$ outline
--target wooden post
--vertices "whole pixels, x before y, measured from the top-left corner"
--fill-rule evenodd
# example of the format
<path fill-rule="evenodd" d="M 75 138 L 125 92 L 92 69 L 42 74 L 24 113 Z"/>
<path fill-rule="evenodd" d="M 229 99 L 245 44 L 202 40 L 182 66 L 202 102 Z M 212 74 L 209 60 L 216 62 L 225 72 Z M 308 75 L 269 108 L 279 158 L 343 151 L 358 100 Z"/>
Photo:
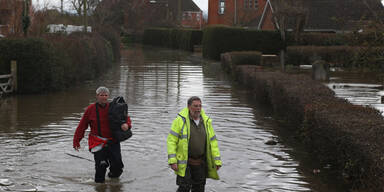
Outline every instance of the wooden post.
<path fill-rule="evenodd" d="M 17 86 L 17 62 L 13 60 L 11 62 L 11 67 L 12 83 L 12 88 L 13 92 L 17 92 L 18 87 Z"/>
<path fill-rule="evenodd" d="M 88 25 L 87 16 L 87 5 L 88 7 L 87 2 L 87 0 L 83 0 L 83 10 L 84 8 L 83 12 L 84 16 L 83 14 L 84 18 L 83 17 L 84 21 L 84 31 L 86 34 Z"/>

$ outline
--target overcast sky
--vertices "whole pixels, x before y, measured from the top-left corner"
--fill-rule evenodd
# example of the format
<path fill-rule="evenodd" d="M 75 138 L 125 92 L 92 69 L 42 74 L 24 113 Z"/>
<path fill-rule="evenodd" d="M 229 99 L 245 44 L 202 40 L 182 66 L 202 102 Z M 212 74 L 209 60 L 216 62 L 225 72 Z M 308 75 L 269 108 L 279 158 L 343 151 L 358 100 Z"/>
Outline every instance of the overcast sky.
<path fill-rule="evenodd" d="M 37 6 L 37 8 L 39 8 L 49 6 L 49 7 L 54 6 L 59 7 L 60 3 L 60 0 L 32 0 L 33 4 Z M 207 14 L 208 6 L 208 0 L 193 0 L 200 8 L 202 10 Z M 383 5 L 384 4 L 384 0 L 382 0 Z M 69 7 L 69 5 L 66 5 L 66 7 Z M 66 1 L 68 0 L 63 0 Z"/>
<path fill-rule="evenodd" d="M 50 7 L 54 6 L 59 7 L 60 5 L 60 0 L 32 0 L 34 6 L 36 6 L 38 8 L 46 7 Z M 207 13 L 208 7 L 208 0 L 193 0 L 200 8 L 202 10 Z M 66 4 L 65 7 L 70 8 L 70 5 Z M 64 0 L 64 2 L 67 2 L 67 0 Z"/>

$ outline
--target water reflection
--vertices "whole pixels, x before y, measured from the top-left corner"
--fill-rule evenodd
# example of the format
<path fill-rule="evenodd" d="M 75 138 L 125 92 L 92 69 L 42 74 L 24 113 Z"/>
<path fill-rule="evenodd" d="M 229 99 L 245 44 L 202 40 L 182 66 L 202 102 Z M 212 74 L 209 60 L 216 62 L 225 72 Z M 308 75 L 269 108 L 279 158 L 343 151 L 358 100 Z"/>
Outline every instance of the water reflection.
<path fill-rule="evenodd" d="M 291 155 L 295 151 L 283 142 L 272 146 L 263 144 L 272 138 L 276 138 L 275 129 L 277 125 L 272 119 L 266 116 L 244 99 L 246 92 L 235 90 L 223 74 L 218 63 L 203 60 L 199 57 L 187 52 L 173 50 L 135 47 L 122 52 L 123 57 L 119 66 L 111 70 L 102 78 L 63 92 L 43 95 L 34 95 L 13 97 L 1 102 L 0 137 L 0 152 L 5 155 L 0 156 L 0 179 L 6 179 L 13 184 L 6 186 L 1 184 L 0 191 L 104 191 L 116 192 L 125 191 L 176 191 L 175 174 L 167 167 L 166 138 L 172 121 L 180 110 L 185 107 L 187 98 L 193 95 L 201 96 L 206 113 L 213 119 L 213 124 L 218 137 L 224 165 L 220 171 L 221 181 L 208 181 L 206 191 L 232 192 L 237 191 L 311 191 L 312 187 L 308 181 L 317 180 L 308 177 L 298 161 Z M 110 88 L 112 97 L 120 95 L 125 97 L 129 105 L 129 112 L 132 117 L 134 137 L 121 145 L 125 171 L 119 181 L 107 179 L 105 184 L 97 185 L 93 183 L 94 166 L 92 162 L 93 157 L 88 151 L 86 147 L 77 152 L 72 149 L 72 137 L 85 107 L 94 101 L 94 91 L 100 84 Z M 82 147 L 87 146 L 85 138 L 81 143 Z"/>
<path fill-rule="evenodd" d="M 371 74 L 370 78 L 369 78 L 353 73 L 344 72 L 346 73 L 338 73 L 334 74 L 327 86 L 334 91 L 336 96 L 347 100 L 353 104 L 373 107 L 381 112 L 384 112 L 384 103 L 383 105 L 384 98 L 384 94 L 383 85 L 379 81 L 375 79 L 378 74 Z"/>

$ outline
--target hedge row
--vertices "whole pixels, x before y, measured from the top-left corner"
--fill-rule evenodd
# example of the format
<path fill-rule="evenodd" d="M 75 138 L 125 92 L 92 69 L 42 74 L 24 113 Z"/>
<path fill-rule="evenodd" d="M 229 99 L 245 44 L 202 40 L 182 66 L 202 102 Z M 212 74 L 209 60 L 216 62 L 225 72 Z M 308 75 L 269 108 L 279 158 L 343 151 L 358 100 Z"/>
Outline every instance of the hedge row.
<path fill-rule="evenodd" d="M 233 52 L 223 53 L 221 55 L 221 59 L 222 65 L 224 70 L 228 72 L 232 72 L 235 67 L 239 65 L 261 65 L 261 61 L 262 53 L 257 51 L 237 51 Z"/>
<path fill-rule="evenodd" d="M 96 33 L 75 33 L 68 36 L 64 35 L 51 35 L 44 38 L 8 39 L 4 39 L 0 40 L 0 65 L 5 73 L 9 73 L 10 60 L 16 60 L 18 64 L 18 93 L 36 93 L 54 90 L 58 90 L 80 82 L 86 80 L 91 79 L 103 73 L 105 69 L 111 66 L 113 54 L 111 46 L 103 37 Z"/>
<path fill-rule="evenodd" d="M 209 26 L 203 29 L 203 57 L 211 59 L 220 60 L 220 54 L 222 53 L 234 51 L 259 51 L 266 54 L 275 54 L 279 52 L 284 46 L 279 33 L 274 31 L 264 31 L 252 30 L 217 25 L 215 26 Z"/>
<path fill-rule="evenodd" d="M 292 65 L 309 65 L 314 61 L 319 59 L 324 60 L 330 63 L 334 66 L 340 67 L 355 68 L 383 69 L 384 59 L 384 47 L 362 47 L 340 46 L 288 46 L 287 49 L 287 64 Z"/>
<path fill-rule="evenodd" d="M 289 35 L 289 45 L 300 45 L 305 46 L 303 45 L 322 46 L 339 46 L 343 45 L 348 46 L 364 46 L 368 45 L 373 46 L 384 46 L 384 33 L 364 32 L 366 33 L 301 33 L 298 42 L 294 42 L 292 35 Z"/>
<path fill-rule="evenodd" d="M 313 80 L 309 77 L 305 75 L 292 75 L 279 72 L 273 72 L 261 71 L 255 66 L 251 66 L 241 65 L 236 68 L 237 79 L 242 83 L 249 87 L 253 92 L 255 99 L 260 102 L 271 105 L 275 114 L 290 123 L 301 136 L 309 151 L 322 162 L 324 166 L 330 164 L 332 169 L 338 170 L 340 178 L 341 176 L 351 188 L 363 191 L 382 191 L 384 188 L 384 142 L 384 120 L 379 111 L 368 107 L 354 105 L 342 99 L 336 98 L 331 90 L 321 83 Z"/>
<path fill-rule="evenodd" d="M 172 48 L 177 49 L 181 49 L 189 51 L 193 51 L 194 45 L 200 45 L 202 40 L 202 30 L 186 29 L 181 29 L 159 28 L 152 28 L 144 30 L 143 40 L 143 44 L 157 46 Z"/>

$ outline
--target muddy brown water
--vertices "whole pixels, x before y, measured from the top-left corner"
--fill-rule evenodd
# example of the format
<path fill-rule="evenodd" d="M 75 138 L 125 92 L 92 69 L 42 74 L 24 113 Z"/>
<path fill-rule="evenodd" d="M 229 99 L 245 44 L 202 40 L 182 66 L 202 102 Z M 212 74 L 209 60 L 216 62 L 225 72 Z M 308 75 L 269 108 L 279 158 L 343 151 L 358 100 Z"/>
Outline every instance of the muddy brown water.
<path fill-rule="evenodd" d="M 312 163 L 308 154 L 281 138 L 275 130 L 279 128 L 275 120 L 259 109 L 247 96 L 247 91 L 234 85 L 222 72 L 218 63 L 201 59 L 201 56 L 182 51 L 136 46 L 122 51 L 122 60 L 117 66 L 98 79 L 61 92 L 35 95 L 20 95 L 0 99 L 0 191 L 59 191 L 63 192 L 72 191 L 80 192 L 99 191 L 120 192 L 124 191 L 141 192 L 157 191 L 161 192 L 176 191 L 175 174 L 167 167 L 166 139 L 172 121 L 180 110 L 186 106 L 186 100 L 193 95 L 201 96 L 203 103 L 203 107 L 213 120 L 213 125 L 218 137 L 224 167 L 219 172 L 222 180 L 216 181 L 208 180 L 206 188 L 207 192 L 223 192 L 256 191 L 265 192 L 306 191 L 341 191 L 337 185 L 332 184 L 332 178 L 325 180 L 320 178 L 327 169 Z M 72 149 L 72 137 L 85 107 L 94 101 L 94 91 L 100 84 L 110 88 L 112 97 L 119 95 L 125 97 L 129 105 L 129 113 L 132 117 L 134 137 L 122 144 L 122 152 L 125 170 L 120 179 L 116 180 L 107 179 L 106 184 L 95 184 L 93 180 L 94 170 L 93 157 L 87 148 L 87 139 L 83 139 L 81 152 L 77 152 Z M 278 141 L 277 145 L 266 145 L 265 142 L 272 139 Z M 312 173 L 318 169 L 322 172 Z"/>

